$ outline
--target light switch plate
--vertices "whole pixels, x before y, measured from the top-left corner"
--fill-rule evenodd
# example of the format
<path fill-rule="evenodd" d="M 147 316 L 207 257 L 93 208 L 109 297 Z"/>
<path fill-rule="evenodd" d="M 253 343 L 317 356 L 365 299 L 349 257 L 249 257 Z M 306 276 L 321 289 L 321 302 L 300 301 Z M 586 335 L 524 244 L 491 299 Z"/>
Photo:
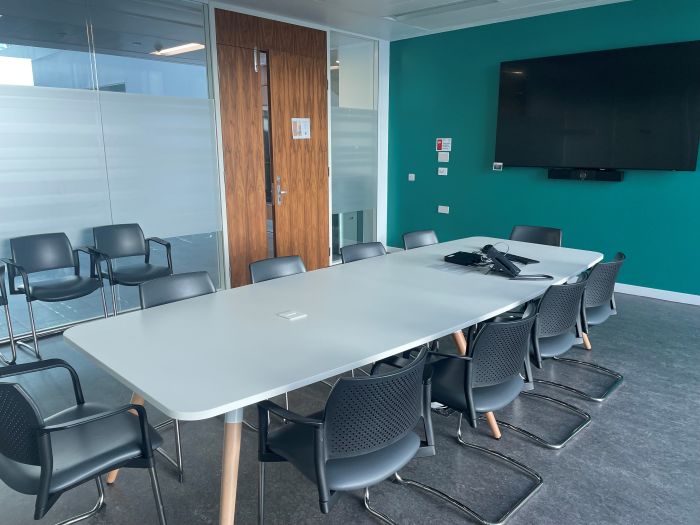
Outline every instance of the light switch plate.
<path fill-rule="evenodd" d="M 415 181 L 415 174 L 413 173 L 409 173 L 408 176 L 408 181 L 412 182 Z"/>
<path fill-rule="evenodd" d="M 279 316 L 290 321 L 294 321 L 305 318 L 306 318 L 308 314 L 296 311 L 285 311 L 277 314 Z"/>
<path fill-rule="evenodd" d="M 449 207 L 450 206 L 440 205 L 438 207 L 438 213 L 443 214 L 449 214 Z"/>
<path fill-rule="evenodd" d="M 437 172 L 438 176 L 447 176 L 448 174 L 448 168 L 446 167 L 439 167 Z"/>
<path fill-rule="evenodd" d="M 440 151 L 437 156 L 438 158 L 438 162 L 443 163 L 449 162 L 450 158 L 450 153 L 445 151 Z"/>

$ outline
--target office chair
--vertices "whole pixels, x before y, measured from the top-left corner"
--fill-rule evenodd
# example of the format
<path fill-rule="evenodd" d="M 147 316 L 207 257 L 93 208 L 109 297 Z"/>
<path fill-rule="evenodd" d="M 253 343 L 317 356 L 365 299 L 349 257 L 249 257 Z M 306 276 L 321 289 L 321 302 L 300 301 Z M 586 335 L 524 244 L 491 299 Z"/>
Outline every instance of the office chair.
<path fill-rule="evenodd" d="M 510 240 L 547 245 L 554 246 L 561 246 L 562 240 L 562 230 L 557 228 L 535 226 L 517 225 L 513 227 L 510 236 Z"/>
<path fill-rule="evenodd" d="M 479 414 L 484 414 L 502 409 L 520 396 L 524 383 L 521 373 L 533 333 L 534 325 L 537 315 L 530 310 L 527 315 L 521 319 L 485 322 L 476 330 L 469 346 L 470 356 L 430 352 L 432 374 L 432 400 L 443 404 L 460 413 L 457 441 L 464 446 L 500 460 L 520 471 L 534 481 L 533 486 L 495 522 L 489 521 L 476 511 L 443 492 L 420 482 L 395 475 L 395 479 L 398 483 L 418 488 L 440 498 L 462 512 L 484 525 L 502 524 L 537 492 L 543 483 L 541 476 L 529 467 L 499 452 L 464 441 L 462 433 L 462 420 L 465 415 L 471 427 L 476 428 Z M 541 396 L 528 392 L 529 395 Z"/>
<path fill-rule="evenodd" d="M 291 256 L 275 257 L 261 260 L 250 263 L 249 267 L 251 282 L 256 283 L 296 274 L 306 272 L 305 266 L 300 256 L 295 255 Z"/>
<path fill-rule="evenodd" d="M 429 380 L 424 381 L 424 368 L 427 350 L 423 349 L 409 365 L 385 374 L 358 378 L 342 377 L 330 393 L 323 411 L 305 417 L 291 412 L 269 401 L 258 403 L 259 427 L 259 525 L 264 522 L 265 463 L 288 461 L 317 487 L 321 513 L 328 514 L 342 492 L 364 489 L 364 506 L 372 515 L 385 523 L 394 524 L 391 519 L 371 507 L 369 488 L 392 476 L 415 457 L 434 454 L 432 427 L 428 408 L 430 397 Z M 286 424 L 275 430 L 270 430 L 270 415 L 286 420 Z M 422 441 L 415 429 L 422 419 L 426 440 Z"/>
<path fill-rule="evenodd" d="M 614 295 L 615 285 L 619 271 L 626 258 L 624 253 L 618 252 L 612 261 L 604 263 L 599 263 L 591 269 L 584 297 L 582 312 L 582 320 L 584 345 L 589 351 L 592 347 L 588 336 L 589 327 L 601 324 L 607 320 L 611 315 L 617 315 L 617 310 Z"/>
<path fill-rule="evenodd" d="M 582 335 L 582 328 L 580 322 L 581 305 L 588 290 L 590 277 L 584 275 L 579 282 L 572 284 L 556 285 L 550 286 L 540 301 L 538 307 L 537 336 L 533 345 L 533 355 L 536 367 L 541 368 L 543 360 L 550 359 L 554 361 L 592 368 L 607 375 L 612 376 L 615 380 L 601 396 L 594 396 L 575 388 L 548 380 L 538 379 L 533 379 L 534 383 L 544 384 L 570 392 L 590 401 L 602 402 L 622 383 L 623 377 L 618 373 L 593 363 L 561 357 L 573 347 L 578 336 Z"/>
<path fill-rule="evenodd" d="M 139 285 L 139 292 L 141 308 L 145 309 L 209 294 L 215 293 L 216 289 L 208 273 L 203 271 L 164 276 L 148 281 Z M 172 458 L 159 446 L 157 450 L 171 465 L 177 469 L 179 482 L 183 483 L 184 473 L 182 458 L 180 430 L 179 421 L 175 419 L 169 419 L 156 426 L 156 430 L 161 430 L 172 424 L 174 427 L 176 458 Z"/>
<path fill-rule="evenodd" d="M 0 354 L 0 363 L 7 365 L 11 365 L 15 363 L 17 357 L 16 350 L 12 328 L 8 302 L 7 290 L 5 284 L 5 276 L 6 268 L 4 264 L 0 264 L 0 304 L 3 308 L 7 325 L 9 343 L 12 357 L 8 359 L 1 351 Z"/>
<path fill-rule="evenodd" d="M 370 242 L 366 243 L 361 243 L 345 246 L 341 248 L 341 256 L 343 264 L 373 257 L 386 255 L 386 250 L 384 246 L 381 242 Z"/>
<path fill-rule="evenodd" d="M 420 230 L 403 234 L 404 249 L 407 250 L 436 244 L 439 242 L 435 232 L 432 230 Z"/>
<path fill-rule="evenodd" d="M 41 359 L 32 303 L 36 301 L 47 302 L 62 302 L 88 296 L 98 289 L 101 294 L 104 316 L 108 316 L 106 301 L 102 279 L 95 277 L 96 266 L 93 262 L 93 254 L 89 248 L 73 248 L 65 233 L 52 233 L 19 237 L 10 239 L 12 259 L 1 259 L 7 267 L 10 294 L 23 294 L 27 300 L 33 347 L 21 340 L 16 341 L 17 345 L 27 348 L 33 351 L 38 359 Z M 72 269 L 74 274 L 70 276 L 55 277 L 48 279 L 30 279 L 30 275 L 56 269 Z M 91 255 L 91 277 L 85 277 L 80 275 L 79 251 Z M 16 277 L 21 277 L 22 284 L 16 285 Z"/>
<path fill-rule="evenodd" d="M 131 286 L 136 286 L 153 279 L 173 274 L 173 268 L 170 242 L 156 237 L 145 238 L 141 227 L 137 224 L 119 224 L 98 227 L 93 228 L 94 249 L 101 278 L 109 280 L 114 316 L 118 313 L 116 290 L 116 285 Z M 167 266 L 154 265 L 150 263 L 151 256 L 150 243 L 155 243 L 164 246 L 166 250 Z M 128 257 L 140 257 L 144 257 L 144 262 L 132 263 L 119 267 L 119 260 Z M 102 271 L 102 264 L 103 260 L 106 264 L 107 272 Z"/>
<path fill-rule="evenodd" d="M 17 492 L 36 496 L 34 518 L 38 520 L 45 516 L 63 493 L 91 480 L 97 482 L 98 500 L 92 510 L 58 524 L 69 525 L 96 515 L 104 506 L 104 492 L 101 475 L 115 468 L 148 468 L 160 524 L 165 525 L 166 520 L 152 451 L 162 443 L 161 435 L 148 424 L 146 412 L 141 405 L 129 405 L 113 408 L 100 404 L 85 402 L 78 375 L 70 365 L 60 359 L 50 359 L 45 361 L 18 365 L 0 370 L 0 379 L 59 368 L 67 370 L 71 377 L 76 404 L 49 417 L 43 417 L 35 401 L 22 386 L 16 383 L 0 382 L 0 479 Z"/>

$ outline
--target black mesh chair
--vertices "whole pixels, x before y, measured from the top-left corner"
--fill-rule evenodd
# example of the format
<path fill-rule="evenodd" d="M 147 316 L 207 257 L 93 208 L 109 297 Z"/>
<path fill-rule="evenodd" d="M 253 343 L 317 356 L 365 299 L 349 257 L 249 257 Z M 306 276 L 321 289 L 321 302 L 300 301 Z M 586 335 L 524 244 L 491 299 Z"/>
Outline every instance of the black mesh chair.
<path fill-rule="evenodd" d="M 49 302 L 62 302 L 87 296 L 98 290 L 101 294 L 104 317 L 108 315 L 102 279 L 95 277 L 96 268 L 93 262 L 93 253 L 87 248 L 74 249 L 65 233 L 52 233 L 27 236 L 10 239 L 12 258 L 2 260 L 7 266 L 10 294 L 21 294 L 25 296 L 28 308 L 33 347 L 18 339 L 17 344 L 33 351 L 38 359 L 41 359 L 32 303 L 36 301 Z M 73 269 L 73 275 L 40 280 L 31 274 L 60 269 Z M 90 256 L 92 266 L 89 277 L 81 276 L 79 252 L 83 252 Z M 21 276 L 22 283 L 18 285 L 15 280 Z"/>
<path fill-rule="evenodd" d="M 612 315 L 617 315 L 617 310 L 614 295 L 615 285 L 619 271 L 626 258 L 623 253 L 618 252 L 612 261 L 597 264 L 590 272 L 583 302 L 582 315 L 583 335 L 585 347 L 590 350 L 591 346 L 588 335 L 588 327 L 604 323 Z"/>
<path fill-rule="evenodd" d="M 98 491 L 98 501 L 92 510 L 58 524 L 68 525 L 95 515 L 104 507 L 104 492 L 101 476 L 115 468 L 147 468 L 149 472 L 160 524 L 165 525 L 166 521 L 158 481 L 153 451 L 162 441 L 158 433 L 148 423 L 144 407 L 137 405 L 129 405 L 113 408 L 101 404 L 85 402 L 79 379 L 74 369 L 62 360 L 51 359 L 38 363 L 22 364 L 0 370 L 0 379 L 58 368 L 66 369 L 71 376 L 76 404 L 49 417 L 42 416 L 36 403 L 23 387 L 16 383 L 0 382 L 0 479 L 16 492 L 36 496 L 34 519 L 38 520 L 45 516 L 63 493 L 87 482 L 95 480 Z"/>
<path fill-rule="evenodd" d="M 532 487 L 509 509 L 495 522 L 490 521 L 474 510 L 443 492 L 417 481 L 397 477 L 397 482 L 416 487 L 440 498 L 482 524 L 502 524 L 537 492 L 542 484 L 542 478 L 538 473 L 519 462 L 496 451 L 466 442 L 462 436 L 462 420 L 465 415 L 471 427 L 476 428 L 480 414 L 497 411 L 508 405 L 520 395 L 524 384 L 521 374 L 534 331 L 535 314 L 528 312 L 524 318 L 498 322 L 492 321 L 481 324 L 470 340 L 470 356 L 464 356 L 432 352 L 432 400 L 443 404 L 460 413 L 457 439 L 460 444 L 473 450 L 477 450 L 502 461 L 522 472 L 535 482 Z"/>
<path fill-rule="evenodd" d="M 561 246 L 562 242 L 562 230 L 557 228 L 535 226 L 517 225 L 513 227 L 510 236 L 510 240 L 547 245 L 554 246 Z"/>
<path fill-rule="evenodd" d="M 405 233 L 403 236 L 404 249 L 407 250 L 436 244 L 439 242 L 435 232 L 432 230 L 421 230 Z"/>
<path fill-rule="evenodd" d="M 97 255 L 100 275 L 110 283 L 114 315 L 118 313 L 116 290 L 116 285 L 131 286 L 136 286 L 153 279 L 173 274 L 173 268 L 170 242 L 156 237 L 145 238 L 141 227 L 137 224 L 118 224 L 98 227 L 93 228 L 94 250 Z M 164 246 L 166 250 L 167 266 L 152 265 L 150 243 L 155 243 Z M 144 257 L 144 262 L 135 263 L 119 266 L 119 260 L 128 257 Z M 102 261 L 106 264 L 107 272 L 102 271 Z"/>
<path fill-rule="evenodd" d="M 305 266 L 300 256 L 295 255 L 291 256 L 275 257 L 261 260 L 250 263 L 249 268 L 252 283 L 256 283 L 306 272 Z"/>
<path fill-rule="evenodd" d="M 537 337 L 533 349 L 533 356 L 537 367 L 541 369 L 543 360 L 550 359 L 557 362 L 586 367 L 612 377 L 614 381 L 605 392 L 599 395 L 593 395 L 567 385 L 543 379 L 534 379 L 535 383 L 544 384 L 573 393 L 589 401 L 602 402 L 619 387 L 623 380 L 623 376 L 617 372 L 603 367 L 594 363 L 570 358 L 560 357 L 573 347 L 576 342 L 578 336 L 582 335 L 582 328 L 580 322 L 581 305 L 588 290 L 590 277 L 586 280 L 585 275 L 578 283 L 555 286 L 549 288 L 540 301 L 538 309 Z"/>
<path fill-rule="evenodd" d="M 16 361 L 16 350 L 9 309 L 7 291 L 5 284 L 5 276 L 6 268 L 4 264 L 0 264 L 0 305 L 3 308 L 7 325 L 9 343 L 10 347 L 11 355 L 9 359 L 0 351 L 0 362 L 6 365 L 13 365 Z"/>
<path fill-rule="evenodd" d="M 429 409 L 430 393 L 429 380 L 424 380 L 424 366 L 427 352 L 424 348 L 408 366 L 385 374 L 358 378 L 342 377 L 330 393 L 324 410 L 306 417 L 291 412 L 269 401 L 258 404 L 260 430 L 259 435 L 259 523 L 263 523 L 264 509 L 265 463 L 288 461 L 317 486 L 320 510 L 323 514 L 328 514 L 342 492 L 364 489 L 364 505 L 372 515 L 386 523 L 394 523 L 391 519 L 370 507 L 369 488 L 394 475 L 416 456 L 434 455 L 435 451 Z M 276 430 L 270 430 L 270 414 L 283 419 L 288 423 Z M 421 420 L 426 438 L 423 442 L 415 430 Z"/>
<path fill-rule="evenodd" d="M 139 291 L 141 307 L 145 309 L 175 302 L 200 296 L 215 293 L 216 289 L 208 273 L 204 271 L 170 275 L 145 282 L 139 285 Z M 156 430 L 162 430 L 170 425 L 174 426 L 176 458 L 172 459 L 160 446 L 156 450 L 177 470 L 180 483 L 183 482 L 184 472 L 182 458 L 180 428 L 178 420 L 170 419 L 156 426 Z"/>
<path fill-rule="evenodd" d="M 366 243 L 361 243 L 345 246 L 341 248 L 341 256 L 343 264 L 369 258 L 386 255 L 386 250 L 384 246 L 381 242 L 370 242 Z"/>

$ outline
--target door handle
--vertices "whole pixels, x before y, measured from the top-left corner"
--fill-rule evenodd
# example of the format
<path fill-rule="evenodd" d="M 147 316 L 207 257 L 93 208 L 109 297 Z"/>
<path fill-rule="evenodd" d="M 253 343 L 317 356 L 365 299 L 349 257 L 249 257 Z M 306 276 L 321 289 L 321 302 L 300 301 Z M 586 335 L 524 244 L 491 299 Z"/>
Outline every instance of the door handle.
<path fill-rule="evenodd" d="M 282 196 L 287 194 L 288 192 L 284 190 L 281 189 L 281 185 L 277 183 L 276 187 L 277 191 L 276 190 L 277 198 L 277 205 L 281 205 L 282 203 Z"/>

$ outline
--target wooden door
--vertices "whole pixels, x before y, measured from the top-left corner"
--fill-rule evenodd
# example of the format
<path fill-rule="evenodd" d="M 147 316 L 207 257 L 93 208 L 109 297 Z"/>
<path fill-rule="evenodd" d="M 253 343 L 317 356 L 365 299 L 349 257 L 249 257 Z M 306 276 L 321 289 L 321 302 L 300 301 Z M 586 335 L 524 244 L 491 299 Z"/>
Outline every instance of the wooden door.
<path fill-rule="evenodd" d="M 266 209 L 262 102 L 260 73 L 256 71 L 254 49 L 218 44 L 219 87 L 227 217 L 231 286 L 235 287 L 250 283 L 248 263 L 267 257 Z"/>
<path fill-rule="evenodd" d="M 327 106 L 327 82 L 325 58 L 295 54 L 273 49 L 269 51 L 270 97 L 272 156 L 275 244 L 276 256 L 301 255 L 308 270 L 326 267 L 329 261 L 329 216 Z M 310 139 L 294 139 L 292 132 L 292 118 L 310 118 Z M 286 193 L 278 197 L 277 184 Z"/>

